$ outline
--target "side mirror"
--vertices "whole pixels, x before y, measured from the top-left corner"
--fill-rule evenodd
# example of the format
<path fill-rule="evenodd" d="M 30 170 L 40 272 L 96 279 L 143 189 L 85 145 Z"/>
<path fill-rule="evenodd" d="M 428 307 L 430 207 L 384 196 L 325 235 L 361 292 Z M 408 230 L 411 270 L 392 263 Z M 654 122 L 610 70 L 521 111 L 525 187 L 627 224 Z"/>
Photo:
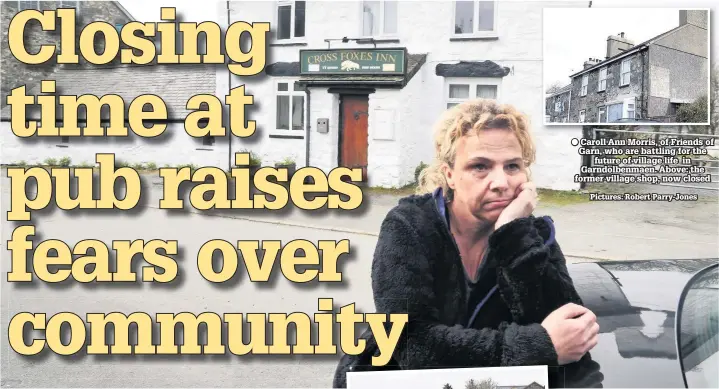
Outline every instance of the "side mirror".
<path fill-rule="evenodd" d="M 681 295 L 676 315 L 676 331 L 677 353 L 686 388 L 719 388 L 719 264 L 714 264 L 699 271 L 687 283 Z"/>

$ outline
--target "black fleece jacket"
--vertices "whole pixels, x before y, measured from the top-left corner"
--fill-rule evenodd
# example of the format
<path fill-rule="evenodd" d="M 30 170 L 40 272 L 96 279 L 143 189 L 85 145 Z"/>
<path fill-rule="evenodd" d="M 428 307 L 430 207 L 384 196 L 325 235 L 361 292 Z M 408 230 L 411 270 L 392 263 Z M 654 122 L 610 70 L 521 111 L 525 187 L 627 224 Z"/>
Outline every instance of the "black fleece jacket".
<path fill-rule="evenodd" d="M 482 274 L 478 282 L 480 289 L 487 290 L 496 286 L 496 292 L 490 294 L 480 311 L 474 315 L 475 307 L 468 305 L 471 297 L 459 251 L 442 214 L 443 200 L 441 192 L 404 198 L 388 214 L 382 224 L 372 264 L 372 284 L 376 309 L 381 313 L 409 313 L 409 320 L 393 354 L 393 361 L 383 368 L 371 367 L 371 356 L 380 354 L 369 328 L 361 337 L 367 341 L 365 351 L 357 356 L 343 355 L 336 370 L 333 387 L 346 387 L 347 371 L 539 365 L 557 365 L 557 355 L 548 333 L 539 323 L 555 309 L 569 302 L 583 304 L 567 271 L 564 256 L 554 238 L 554 228 L 550 218 L 526 217 L 507 223 L 489 237 L 489 251 L 484 260 Z M 470 325 L 467 318 L 476 317 Z"/>

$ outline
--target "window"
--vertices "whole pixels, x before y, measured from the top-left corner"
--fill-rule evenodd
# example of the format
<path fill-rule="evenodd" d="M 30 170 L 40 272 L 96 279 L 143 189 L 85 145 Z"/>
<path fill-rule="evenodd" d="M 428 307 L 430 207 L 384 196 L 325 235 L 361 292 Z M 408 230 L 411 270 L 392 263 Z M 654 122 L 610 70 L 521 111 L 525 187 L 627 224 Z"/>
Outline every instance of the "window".
<path fill-rule="evenodd" d="M 473 36 L 492 35 L 496 33 L 496 16 L 497 12 L 496 1 L 478 0 L 464 0 L 455 2 L 454 17 L 454 34 L 460 36 L 475 35 Z"/>
<path fill-rule="evenodd" d="M 612 104 L 607 106 L 607 122 L 615 122 L 623 117 L 623 105 L 622 103 L 618 103 L 616 104 Z"/>
<path fill-rule="evenodd" d="M 582 82 L 580 96 L 585 96 L 587 95 L 588 87 L 588 76 L 586 73 L 582 78 Z"/>
<path fill-rule="evenodd" d="M 296 82 L 286 81 L 278 81 L 276 91 L 276 130 L 286 134 L 290 131 L 303 131 L 305 123 L 305 96 L 304 91 L 300 85 Z"/>
<path fill-rule="evenodd" d="M 562 102 L 558 101 L 555 104 L 555 112 L 561 112 L 562 110 Z"/>
<path fill-rule="evenodd" d="M 39 10 L 41 9 L 39 1 L 18 1 L 18 11 L 21 11 L 30 9 Z"/>
<path fill-rule="evenodd" d="M 61 0 L 58 8 L 72 8 L 79 9 L 80 2 L 79 1 L 75 1 Z"/>
<path fill-rule="evenodd" d="M 626 118 L 634 119 L 635 117 L 635 98 L 631 97 L 633 98 L 628 98 L 624 100 L 624 113 L 623 117 Z"/>
<path fill-rule="evenodd" d="M 389 35 L 393 35 L 397 33 L 398 12 L 398 5 L 397 1 L 392 1 L 383 0 L 379 1 L 364 1 L 362 5 L 362 14 L 363 26 L 362 35 L 367 37 Z"/>
<path fill-rule="evenodd" d="M 584 110 L 580 110 L 579 113 L 579 121 L 580 123 L 584 123 L 585 121 L 586 111 Z"/>
<path fill-rule="evenodd" d="M 605 91 L 606 89 L 607 75 L 607 68 L 605 67 L 599 70 L 599 80 L 598 91 Z"/>
<path fill-rule="evenodd" d="M 631 79 L 631 75 L 630 70 L 631 60 L 630 59 L 626 59 L 621 62 L 620 82 L 620 86 L 625 86 L 630 84 Z"/>
<path fill-rule="evenodd" d="M 606 107 L 602 106 L 600 107 L 598 107 L 599 115 L 599 122 L 601 123 L 605 123 L 607 122 L 606 111 Z"/>
<path fill-rule="evenodd" d="M 476 79 L 468 79 L 464 80 L 458 79 L 453 80 L 448 84 L 446 94 L 447 98 L 446 107 L 449 108 L 467 100 L 477 98 L 493 99 L 496 100 L 499 98 L 499 87 L 497 79 L 484 79 L 478 78 Z"/>
<path fill-rule="evenodd" d="M 289 1 L 283 0 L 278 2 L 277 9 L 277 23 L 276 40 L 288 40 L 296 38 L 305 38 L 305 1 Z"/>

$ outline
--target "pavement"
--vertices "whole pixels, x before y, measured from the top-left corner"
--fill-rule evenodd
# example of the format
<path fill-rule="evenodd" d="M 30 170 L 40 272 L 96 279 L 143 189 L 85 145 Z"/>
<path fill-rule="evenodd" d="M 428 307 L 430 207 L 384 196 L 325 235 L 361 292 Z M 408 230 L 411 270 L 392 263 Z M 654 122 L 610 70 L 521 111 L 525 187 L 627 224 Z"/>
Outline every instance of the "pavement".
<path fill-rule="evenodd" d="M 94 312 L 145 312 L 151 315 L 160 312 L 270 313 L 317 312 L 319 298 L 333 298 L 336 308 L 354 303 L 358 312 L 374 312 L 369 269 L 379 228 L 385 215 L 397 202 L 397 196 L 367 195 L 360 210 L 355 212 L 338 211 L 306 212 L 291 208 L 273 212 L 241 211 L 201 212 L 191 209 L 172 211 L 159 209 L 162 188 L 157 180 L 146 176 L 142 209 L 130 212 L 106 212 L 45 210 L 34 213 L 33 220 L 40 240 L 58 239 L 72 246 L 85 238 L 104 241 L 145 239 L 179 240 L 179 278 L 170 285 L 142 284 L 89 286 L 73 283 L 52 286 L 48 284 L 17 285 L 2 277 L 1 300 L 3 334 L 0 338 L 2 387 L 178 387 L 330 387 L 337 356 L 267 356 L 127 357 L 99 357 L 82 354 L 61 357 L 47 352 L 38 357 L 22 357 L 10 348 L 7 335 L 10 319 L 20 312 L 46 313 L 48 318 L 57 312 L 72 312 L 81 316 Z M 560 206 L 540 205 L 536 213 L 552 215 L 557 227 L 557 238 L 571 262 L 607 260 L 671 258 L 678 259 L 717 257 L 719 249 L 719 208 L 714 201 L 660 203 L 643 202 L 619 203 L 597 202 Z M 280 269 L 275 269 L 270 283 L 250 283 L 242 264 L 233 280 L 221 286 L 205 281 L 197 271 L 196 254 L 204 243 L 215 238 L 234 243 L 238 240 L 280 240 L 283 244 L 300 238 L 312 241 L 350 239 L 351 254 L 338 262 L 344 283 L 331 285 L 312 282 L 305 285 L 294 284 L 283 278 Z M 5 249 L 16 224 L 2 220 L 3 259 L 0 265 L 4 274 L 10 271 L 10 252 Z M 3 213 L 9 208 L 9 180 L 4 173 L 1 182 Z M 139 255 L 132 268 L 138 272 L 143 265 Z"/>

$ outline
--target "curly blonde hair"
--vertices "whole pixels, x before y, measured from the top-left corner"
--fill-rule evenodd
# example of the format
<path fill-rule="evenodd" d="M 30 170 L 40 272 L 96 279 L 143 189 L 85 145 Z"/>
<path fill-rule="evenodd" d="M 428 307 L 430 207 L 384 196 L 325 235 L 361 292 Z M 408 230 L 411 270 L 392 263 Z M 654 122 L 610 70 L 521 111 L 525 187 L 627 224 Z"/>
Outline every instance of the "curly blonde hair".
<path fill-rule="evenodd" d="M 453 196 L 442 170 L 444 163 L 453 168 L 456 157 L 458 140 L 462 137 L 471 134 L 479 135 L 479 131 L 492 128 L 509 129 L 515 134 L 522 150 L 522 157 L 527 168 L 535 161 L 536 153 L 534 142 L 531 135 L 529 118 L 512 106 L 507 104 L 502 104 L 490 99 L 473 99 L 454 106 L 444 112 L 434 128 L 434 142 L 435 154 L 432 163 L 421 172 L 418 179 L 417 194 L 429 193 L 440 187 L 450 201 Z"/>

